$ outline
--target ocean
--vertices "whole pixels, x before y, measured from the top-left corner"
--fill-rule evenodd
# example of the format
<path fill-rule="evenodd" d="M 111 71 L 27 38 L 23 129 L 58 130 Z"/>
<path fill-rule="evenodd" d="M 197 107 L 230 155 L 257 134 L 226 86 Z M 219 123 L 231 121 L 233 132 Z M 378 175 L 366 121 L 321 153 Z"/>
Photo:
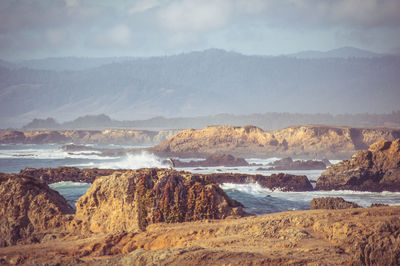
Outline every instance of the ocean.
<path fill-rule="evenodd" d="M 21 144 L 9 145 L 1 144 L 0 149 L 0 172 L 9 173 L 17 173 L 26 167 L 41 168 L 53 168 L 61 166 L 70 166 L 82 168 L 136 169 L 149 167 L 170 168 L 162 162 L 167 158 L 161 158 L 149 153 L 131 154 L 119 157 L 102 157 L 99 153 L 91 151 L 68 152 L 61 149 L 62 145 L 58 144 L 47 144 L 43 145 L 31 144 Z M 290 210 L 302 210 L 309 209 L 311 199 L 319 197 L 341 197 L 346 200 L 354 202 L 364 207 L 368 207 L 373 203 L 380 203 L 394 205 L 400 205 L 400 192 L 379 192 L 332 191 L 294 192 L 271 191 L 256 184 L 234 184 L 226 183 L 220 187 L 232 198 L 242 203 L 246 211 L 257 215 Z M 178 168 L 176 169 L 197 173 L 220 173 L 225 172 L 234 173 L 270 175 L 274 173 L 282 172 L 300 175 L 305 175 L 312 181 L 316 181 L 324 170 L 296 171 L 258 171 L 259 166 L 233 167 Z M 72 207 L 77 200 L 91 185 L 86 183 L 61 182 L 49 185 L 64 196 Z M 261 159 L 257 158 L 245 158 L 250 163 L 265 165 L 281 158 Z M 113 145 L 105 146 L 90 145 L 96 148 L 140 148 Z M 199 159 L 179 159 L 184 161 L 197 160 Z M 335 164 L 340 161 L 330 161 Z"/>

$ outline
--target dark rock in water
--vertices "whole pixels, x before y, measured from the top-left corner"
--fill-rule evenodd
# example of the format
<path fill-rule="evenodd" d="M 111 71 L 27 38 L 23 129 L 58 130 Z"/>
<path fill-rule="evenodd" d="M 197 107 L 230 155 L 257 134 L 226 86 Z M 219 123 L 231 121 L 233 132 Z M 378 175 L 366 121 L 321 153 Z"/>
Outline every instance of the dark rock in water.
<path fill-rule="evenodd" d="M 60 167 L 56 168 L 26 168 L 20 171 L 19 175 L 24 176 L 37 178 L 47 184 L 57 183 L 63 181 L 81 182 L 88 183 L 93 183 L 96 178 L 103 176 L 110 175 L 117 170 L 110 169 L 99 169 L 95 168 L 89 169 L 81 169 L 74 167 Z M 125 170 L 118 170 L 120 173 Z"/>
<path fill-rule="evenodd" d="M 212 155 L 208 157 L 204 160 L 198 161 L 183 162 L 177 159 L 170 159 L 170 162 L 171 162 L 173 167 L 178 167 L 182 168 L 189 167 L 206 167 L 225 166 L 229 167 L 240 166 L 247 166 L 249 165 L 247 161 L 245 159 L 241 158 L 237 158 L 231 155 L 225 154 L 215 154 L 217 155 Z M 164 161 L 168 164 L 169 161 Z"/>
<path fill-rule="evenodd" d="M 326 169 L 326 165 L 325 163 L 321 161 L 310 160 L 302 161 L 304 160 L 299 160 L 293 161 L 292 158 L 288 157 L 276 161 L 269 164 L 268 166 L 272 166 L 266 170 L 322 170 Z"/>
<path fill-rule="evenodd" d="M 371 208 L 376 207 L 386 207 L 390 205 L 386 204 L 378 203 L 375 203 L 371 204 L 370 208 L 371 206 Z"/>
<path fill-rule="evenodd" d="M 330 167 L 324 172 L 321 175 L 317 181 L 316 190 L 347 190 L 370 191 L 400 191 L 400 138 L 393 142 L 383 140 L 375 143 L 370 146 L 369 150 L 360 151 L 353 155 L 351 159 L 339 163 Z"/>
<path fill-rule="evenodd" d="M 310 182 L 306 176 L 293 175 L 281 173 L 277 174 L 273 174 L 270 176 L 256 175 L 238 174 L 234 174 L 225 173 L 221 174 L 211 174 L 206 176 L 214 182 L 220 184 L 227 183 L 244 184 L 253 183 L 257 183 L 261 186 L 272 190 L 293 191 L 312 191 L 313 188 Z"/>
<path fill-rule="evenodd" d="M 339 197 L 326 197 L 322 198 L 313 198 L 310 204 L 310 209 L 341 209 L 356 208 L 360 208 L 362 207 L 356 204 L 356 203 L 345 201 L 343 198 Z"/>
<path fill-rule="evenodd" d="M 242 205 L 228 197 L 219 186 L 203 176 L 166 169 L 141 169 L 124 172 L 116 172 L 110 176 L 98 178 L 76 204 L 75 226 L 82 231 L 101 232 L 136 232 L 144 230 L 148 224 L 163 222 L 171 223 L 210 219 L 221 219 L 230 216 L 246 216 L 242 209 Z"/>
<path fill-rule="evenodd" d="M 35 243 L 40 241 L 48 232 L 59 232 L 65 230 L 67 224 L 72 217 L 69 215 L 74 213 L 73 209 L 59 193 L 51 189 L 43 182 L 33 177 L 10 174 L 4 174 L 0 173 L 0 247 L 24 243 Z"/>

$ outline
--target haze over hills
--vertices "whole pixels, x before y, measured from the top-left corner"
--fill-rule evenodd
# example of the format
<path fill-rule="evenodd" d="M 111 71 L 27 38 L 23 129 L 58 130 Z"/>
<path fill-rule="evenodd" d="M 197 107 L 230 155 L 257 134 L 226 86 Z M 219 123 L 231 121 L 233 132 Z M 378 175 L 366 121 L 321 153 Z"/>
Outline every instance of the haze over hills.
<path fill-rule="evenodd" d="M 59 71 L 25 68 L 14 68 L 6 63 L 0 64 L 0 127 L 19 127 L 38 117 L 53 117 L 62 121 L 71 120 L 81 115 L 104 113 L 118 120 L 141 120 L 162 115 L 168 117 L 182 117 L 205 116 L 220 113 L 245 114 L 273 112 L 306 113 L 390 113 L 398 108 L 398 99 L 400 99 L 400 58 L 395 56 L 364 57 L 356 56 L 337 58 L 305 59 L 286 57 L 248 56 L 216 49 L 164 57 L 136 58 L 130 60 L 111 63 L 97 59 L 85 59 L 88 63 L 80 65 L 83 67 L 92 64 L 97 67 L 71 71 Z M 72 63 L 71 67 L 81 63 Z M 42 61 L 43 69 L 46 64 Z M 53 65 L 52 69 L 59 69 Z"/>
<path fill-rule="evenodd" d="M 353 47 L 342 47 L 340 48 L 327 51 L 304 51 L 292 54 L 288 54 L 287 56 L 305 59 L 311 59 L 332 58 L 369 58 L 386 56 L 383 54 L 375 53 L 373 52 Z"/>

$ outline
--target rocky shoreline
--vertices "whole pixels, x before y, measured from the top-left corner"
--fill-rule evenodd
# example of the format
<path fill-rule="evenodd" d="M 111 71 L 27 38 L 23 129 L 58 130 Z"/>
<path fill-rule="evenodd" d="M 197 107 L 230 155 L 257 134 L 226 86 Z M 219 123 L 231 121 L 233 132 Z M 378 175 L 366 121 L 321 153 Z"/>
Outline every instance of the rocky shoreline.
<path fill-rule="evenodd" d="M 400 207 L 355 208 L 338 210 L 325 210 L 294 211 L 258 216 L 246 216 L 240 204 L 230 199 L 210 180 L 190 173 L 164 169 L 144 169 L 118 172 L 97 178 L 84 196 L 78 200 L 76 213 L 57 192 L 50 189 L 43 181 L 29 175 L 0 175 L 0 225 L 0 236 L 2 240 L 0 250 L 0 264 L 75 264 L 108 265 L 188 264 L 195 265 L 226 264 L 238 265 L 289 264 L 373 264 L 396 265 L 400 263 L 400 234 Z"/>

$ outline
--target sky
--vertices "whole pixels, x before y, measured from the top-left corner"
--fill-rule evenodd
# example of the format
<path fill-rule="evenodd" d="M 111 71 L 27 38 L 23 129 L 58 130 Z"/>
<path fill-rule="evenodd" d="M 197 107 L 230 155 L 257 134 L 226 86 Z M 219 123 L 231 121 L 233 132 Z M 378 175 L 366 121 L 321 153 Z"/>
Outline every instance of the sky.
<path fill-rule="evenodd" d="M 160 56 L 213 48 L 218 48 L 245 54 L 274 55 L 288 54 L 308 50 L 316 50 L 325 51 L 345 46 L 351 46 L 382 53 L 400 54 L 400 0 L 113 0 L 0 0 L 0 58 L 8 61 L 61 56 L 98 57 L 121 56 Z"/>

